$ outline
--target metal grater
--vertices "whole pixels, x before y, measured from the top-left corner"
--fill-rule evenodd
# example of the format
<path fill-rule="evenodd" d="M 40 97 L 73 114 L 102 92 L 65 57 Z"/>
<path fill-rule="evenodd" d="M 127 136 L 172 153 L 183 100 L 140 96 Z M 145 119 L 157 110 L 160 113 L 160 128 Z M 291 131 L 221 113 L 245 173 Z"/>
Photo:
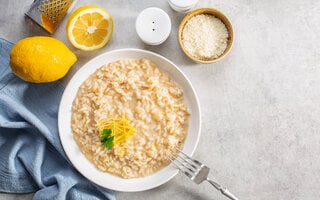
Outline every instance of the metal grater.
<path fill-rule="evenodd" d="M 76 2 L 76 0 L 34 0 L 30 8 L 25 14 L 29 17 L 36 22 L 47 31 L 52 34 L 56 29 L 58 25 L 67 12 L 72 9 L 71 8 Z"/>

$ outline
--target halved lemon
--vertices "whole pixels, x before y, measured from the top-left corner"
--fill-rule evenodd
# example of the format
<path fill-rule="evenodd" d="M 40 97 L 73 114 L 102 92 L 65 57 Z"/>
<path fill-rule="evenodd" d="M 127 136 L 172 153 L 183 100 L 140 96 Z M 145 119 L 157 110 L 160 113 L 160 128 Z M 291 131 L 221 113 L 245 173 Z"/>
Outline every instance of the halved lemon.
<path fill-rule="evenodd" d="M 84 6 L 79 8 L 71 14 L 67 23 L 67 33 L 69 41 L 77 48 L 82 50 L 89 51 L 98 49 L 106 45 L 110 39 L 112 35 L 114 25 L 112 17 L 106 10 L 100 7 L 96 6 Z"/>

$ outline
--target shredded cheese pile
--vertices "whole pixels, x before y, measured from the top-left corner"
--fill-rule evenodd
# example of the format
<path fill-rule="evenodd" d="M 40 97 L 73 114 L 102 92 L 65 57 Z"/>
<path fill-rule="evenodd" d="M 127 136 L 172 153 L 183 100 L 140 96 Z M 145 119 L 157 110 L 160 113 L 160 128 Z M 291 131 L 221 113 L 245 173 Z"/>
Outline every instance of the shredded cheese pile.
<path fill-rule="evenodd" d="M 96 125 L 99 131 L 100 137 L 104 129 L 110 129 L 111 131 L 111 136 L 114 136 L 113 145 L 125 143 L 130 137 L 136 133 L 136 131 L 135 129 L 126 118 L 125 115 L 122 115 L 121 118 L 112 118 L 102 119 L 97 122 L 97 125 Z"/>
<path fill-rule="evenodd" d="M 189 19 L 182 31 L 182 41 L 185 48 L 188 53 L 194 57 L 203 60 L 209 60 L 217 58 L 226 50 L 228 41 L 229 35 L 226 25 L 219 19 L 212 15 L 208 14 L 199 14 Z"/>

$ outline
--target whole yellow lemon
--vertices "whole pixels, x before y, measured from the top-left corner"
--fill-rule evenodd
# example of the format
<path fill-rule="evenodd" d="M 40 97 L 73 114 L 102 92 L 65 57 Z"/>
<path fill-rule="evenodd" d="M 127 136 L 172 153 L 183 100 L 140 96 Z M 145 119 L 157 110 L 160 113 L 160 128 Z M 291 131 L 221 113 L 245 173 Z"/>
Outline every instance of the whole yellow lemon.
<path fill-rule="evenodd" d="M 21 40 L 15 44 L 10 53 L 10 65 L 13 71 L 17 76 L 26 81 L 36 83 L 42 83 L 55 81 L 65 76 L 71 67 L 77 60 L 76 55 L 71 51 L 68 48 L 65 44 L 58 40 L 51 37 L 39 36 L 29 37 Z"/>

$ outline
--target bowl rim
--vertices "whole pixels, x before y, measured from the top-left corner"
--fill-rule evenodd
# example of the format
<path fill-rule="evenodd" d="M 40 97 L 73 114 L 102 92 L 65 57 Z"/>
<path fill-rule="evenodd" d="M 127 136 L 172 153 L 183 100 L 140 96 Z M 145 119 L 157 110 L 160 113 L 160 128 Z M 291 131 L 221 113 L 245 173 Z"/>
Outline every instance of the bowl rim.
<path fill-rule="evenodd" d="M 199 63 L 207 64 L 216 62 L 220 60 L 226 56 L 229 53 L 233 46 L 234 40 L 234 29 L 230 20 L 224 13 L 219 10 L 215 8 L 207 7 L 203 7 L 205 8 L 198 8 L 189 12 L 182 20 L 179 26 L 178 33 L 178 38 L 180 46 L 182 50 L 190 59 Z M 185 25 L 191 18 L 200 14 L 209 14 L 214 16 L 222 21 L 225 25 L 228 31 L 229 36 L 228 39 L 227 47 L 223 53 L 222 55 L 221 55 L 217 58 L 210 60 L 204 60 L 196 58 L 189 53 L 188 52 L 185 48 L 182 42 L 182 32 Z"/>

